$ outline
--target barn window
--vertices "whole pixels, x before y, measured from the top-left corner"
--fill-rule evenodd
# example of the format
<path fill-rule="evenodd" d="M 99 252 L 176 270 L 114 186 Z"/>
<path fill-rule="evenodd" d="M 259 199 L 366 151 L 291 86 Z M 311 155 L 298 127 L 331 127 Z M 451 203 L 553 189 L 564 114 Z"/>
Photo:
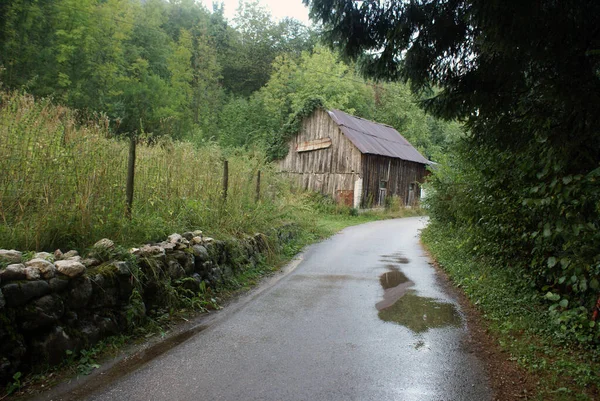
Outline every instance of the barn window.
<path fill-rule="evenodd" d="M 319 138 L 314 140 L 301 142 L 296 146 L 296 150 L 298 153 L 302 152 L 306 152 L 315 150 L 324 149 L 331 147 L 332 143 L 331 139 L 328 137 L 323 138 Z"/>

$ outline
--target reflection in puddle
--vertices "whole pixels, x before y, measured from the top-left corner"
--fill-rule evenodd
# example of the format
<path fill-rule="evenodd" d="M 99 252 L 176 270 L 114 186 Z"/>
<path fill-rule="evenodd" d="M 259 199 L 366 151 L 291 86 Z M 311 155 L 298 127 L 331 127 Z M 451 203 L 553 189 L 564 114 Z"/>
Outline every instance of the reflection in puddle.
<path fill-rule="evenodd" d="M 459 327 L 461 323 L 461 318 L 453 304 L 439 302 L 432 298 L 418 297 L 413 291 L 409 291 L 391 306 L 380 310 L 379 313 L 379 318 L 384 321 L 394 322 L 409 328 L 416 333 L 421 333 L 426 331 L 431 328 L 437 328 L 449 326 Z"/>
<path fill-rule="evenodd" d="M 396 252 L 396 253 L 389 255 L 383 255 L 381 261 L 384 262 L 407 264 L 411 261 L 407 258 L 400 252 Z"/>
<path fill-rule="evenodd" d="M 392 270 L 380 276 L 380 282 L 383 289 L 389 289 L 397 286 L 401 284 L 409 281 L 407 277 L 395 267 L 391 267 Z"/>
<path fill-rule="evenodd" d="M 461 323 L 461 318 L 453 304 L 441 302 L 431 298 L 417 296 L 414 290 L 409 289 L 415 284 L 393 265 L 387 265 L 390 271 L 380 275 L 380 283 L 384 291 L 383 300 L 376 304 L 380 320 L 397 323 L 406 327 L 417 333 L 421 333 L 433 328 L 452 326 L 458 327 Z"/>

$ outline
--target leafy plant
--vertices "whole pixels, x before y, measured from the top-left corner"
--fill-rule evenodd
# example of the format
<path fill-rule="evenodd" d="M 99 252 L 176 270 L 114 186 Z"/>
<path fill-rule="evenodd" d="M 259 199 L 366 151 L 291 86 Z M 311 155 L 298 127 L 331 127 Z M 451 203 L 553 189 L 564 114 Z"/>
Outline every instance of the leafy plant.
<path fill-rule="evenodd" d="M 95 361 L 96 356 L 99 352 L 99 348 L 92 348 L 88 350 L 84 350 L 80 351 L 80 355 L 79 360 L 77 366 L 77 370 L 79 374 L 85 375 L 89 375 L 94 369 L 97 369 L 101 366 Z"/>
<path fill-rule="evenodd" d="M 7 395 L 10 395 L 21 389 L 21 385 L 22 385 L 21 381 L 22 373 L 20 372 L 16 372 L 12 377 L 12 382 L 9 383 L 6 388 Z"/>

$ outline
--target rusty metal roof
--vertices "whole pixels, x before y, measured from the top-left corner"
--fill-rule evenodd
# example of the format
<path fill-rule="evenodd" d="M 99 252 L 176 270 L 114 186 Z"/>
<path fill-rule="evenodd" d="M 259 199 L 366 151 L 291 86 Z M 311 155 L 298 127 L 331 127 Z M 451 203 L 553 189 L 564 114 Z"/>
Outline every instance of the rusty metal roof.
<path fill-rule="evenodd" d="M 432 163 L 424 157 L 396 130 L 392 127 L 387 125 L 378 123 L 354 116 L 348 114 L 339 110 L 328 110 L 328 113 L 346 137 L 364 154 L 369 154 L 385 156 L 425 164 Z"/>

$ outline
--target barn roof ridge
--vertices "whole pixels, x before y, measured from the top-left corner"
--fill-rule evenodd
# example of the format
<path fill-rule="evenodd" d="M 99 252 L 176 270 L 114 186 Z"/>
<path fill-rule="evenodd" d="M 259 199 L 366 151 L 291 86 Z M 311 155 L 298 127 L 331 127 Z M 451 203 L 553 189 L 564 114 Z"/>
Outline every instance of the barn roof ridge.
<path fill-rule="evenodd" d="M 395 129 L 393 126 L 383 123 L 382 123 L 367 119 L 363 117 L 357 116 L 350 114 L 338 109 L 333 109 L 330 111 L 334 111 L 341 112 L 353 118 L 363 120 L 369 123 L 373 123 L 379 125 Z"/>
<path fill-rule="evenodd" d="M 390 138 L 382 138 L 367 132 L 358 131 L 360 132 L 364 135 L 370 136 L 386 141 L 390 142 L 399 143 L 402 145 L 407 146 L 413 146 L 409 143 L 404 143 L 400 140 L 394 140 Z M 338 124 L 339 126 L 343 126 L 349 129 L 352 129 L 356 131 L 355 129 L 346 125 L 342 124 Z M 392 127 L 384 124 L 380 124 L 378 125 L 383 125 L 390 128 L 396 130 Z M 370 121 L 363 118 L 360 118 L 366 121 Z M 400 138 L 398 139 L 402 139 L 404 138 Z"/>
<path fill-rule="evenodd" d="M 422 164 L 431 164 L 431 162 L 421 155 L 415 147 L 409 142 L 394 128 L 385 124 L 379 123 L 349 114 L 337 109 L 327 110 L 327 112 L 332 119 L 338 126 L 344 135 L 364 154 L 372 154 L 401 159 Z"/>

